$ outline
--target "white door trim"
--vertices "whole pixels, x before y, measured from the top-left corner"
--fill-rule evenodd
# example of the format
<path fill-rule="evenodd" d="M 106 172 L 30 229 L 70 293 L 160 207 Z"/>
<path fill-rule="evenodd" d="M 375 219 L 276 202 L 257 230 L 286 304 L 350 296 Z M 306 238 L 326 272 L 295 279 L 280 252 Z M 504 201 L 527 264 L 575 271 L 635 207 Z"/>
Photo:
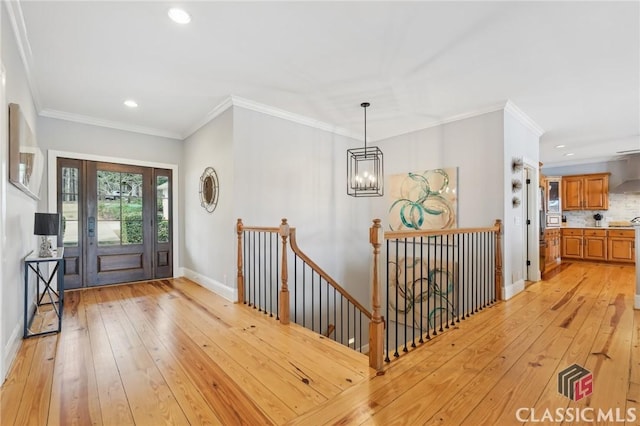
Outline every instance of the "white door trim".
<path fill-rule="evenodd" d="M 528 186 L 527 198 L 525 201 L 526 207 L 523 211 L 525 224 L 528 216 L 531 222 L 530 226 L 525 226 L 523 236 L 526 246 L 524 252 L 524 256 L 525 278 L 530 281 L 538 281 L 541 279 L 540 250 L 539 236 L 540 224 L 540 218 L 539 211 L 540 207 L 538 199 L 539 183 L 539 168 L 537 162 L 527 159 L 524 160 L 525 172 L 525 179 L 530 179 L 530 183 Z M 527 258 L 530 262 L 530 265 L 526 265 Z"/>

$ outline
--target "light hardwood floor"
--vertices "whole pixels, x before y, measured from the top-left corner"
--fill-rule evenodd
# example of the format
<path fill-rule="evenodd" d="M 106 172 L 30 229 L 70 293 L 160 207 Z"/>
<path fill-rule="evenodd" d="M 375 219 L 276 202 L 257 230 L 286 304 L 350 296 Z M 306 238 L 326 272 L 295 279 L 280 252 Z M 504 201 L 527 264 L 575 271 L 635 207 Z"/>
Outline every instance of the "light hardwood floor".
<path fill-rule="evenodd" d="M 390 364 L 382 377 L 368 369 L 366 357 L 294 325 L 282 326 L 255 310 L 229 302 L 184 279 L 178 279 L 67 292 L 62 334 L 25 340 L 8 378 L 0 390 L 0 425 L 43 425 L 278 424 L 392 424 L 501 425 L 520 424 L 515 412 L 540 418 L 546 409 L 617 409 L 626 417 L 627 410 L 636 410 L 639 418 L 626 424 L 640 424 L 640 311 L 633 311 L 634 267 L 578 263 L 562 265 L 549 279 L 534 284 L 509 301 L 497 304 Z M 558 372 L 576 362 L 594 374 L 594 394 L 574 403 L 556 392 Z"/>

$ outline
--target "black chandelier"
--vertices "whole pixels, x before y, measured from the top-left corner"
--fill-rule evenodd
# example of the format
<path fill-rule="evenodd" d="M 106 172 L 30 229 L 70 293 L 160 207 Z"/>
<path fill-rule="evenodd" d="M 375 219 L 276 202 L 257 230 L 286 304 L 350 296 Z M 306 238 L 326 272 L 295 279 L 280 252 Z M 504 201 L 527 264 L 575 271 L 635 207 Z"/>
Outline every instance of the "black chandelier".
<path fill-rule="evenodd" d="M 367 101 L 360 104 L 364 109 L 364 148 L 356 148 L 347 150 L 347 194 L 356 197 L 362 197 L 383 196 L 384 185 L 383 162 L 383 152 L 377 147 L 367 147 L 366 124 L 366 109 L 371 105 Z"/>

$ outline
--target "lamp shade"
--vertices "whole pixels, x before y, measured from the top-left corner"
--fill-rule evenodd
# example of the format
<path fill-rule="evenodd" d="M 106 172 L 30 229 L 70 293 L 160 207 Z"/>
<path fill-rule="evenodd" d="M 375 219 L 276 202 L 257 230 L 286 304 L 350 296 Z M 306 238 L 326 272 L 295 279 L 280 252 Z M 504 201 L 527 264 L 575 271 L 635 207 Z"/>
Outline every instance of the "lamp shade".
<path fill-rule="evenodd" d="M 58 235 L 60 224 L 60 213 L 35 213 L 34 230 L 34 235 L 49 236 Z"/>

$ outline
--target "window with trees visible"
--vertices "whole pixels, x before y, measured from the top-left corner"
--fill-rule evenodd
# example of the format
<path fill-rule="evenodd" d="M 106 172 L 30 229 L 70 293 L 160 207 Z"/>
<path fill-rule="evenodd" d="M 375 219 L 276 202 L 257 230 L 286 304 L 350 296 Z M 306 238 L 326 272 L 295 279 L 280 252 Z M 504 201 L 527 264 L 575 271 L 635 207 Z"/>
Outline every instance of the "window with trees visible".
<path fill-rule="evenodd" d="M 97 170 L 97 231 L 99 245 L 116 245 L 143 244 L 143 183 L 142 174 L 132 173 L 126 173 Z"/>

